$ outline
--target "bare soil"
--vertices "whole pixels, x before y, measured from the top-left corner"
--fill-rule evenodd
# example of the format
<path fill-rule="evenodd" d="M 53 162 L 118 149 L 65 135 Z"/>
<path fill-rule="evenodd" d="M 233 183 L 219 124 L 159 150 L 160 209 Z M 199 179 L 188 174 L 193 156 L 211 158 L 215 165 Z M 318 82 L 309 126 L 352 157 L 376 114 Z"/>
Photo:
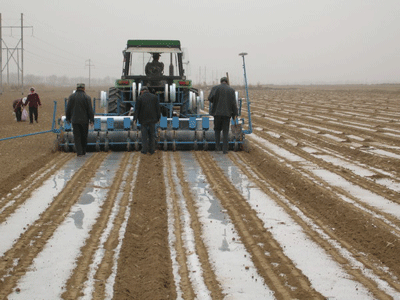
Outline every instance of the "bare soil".
<path fill-rule="evenodd" d="M 119 258 L 114 290 L 114 299 L 176 299 L 178 284 L 184 299 L 196 298 L 187 267 L 189 256 L 183 245 L 177 187 L 171 178 L 171 163 L 177 166 L 182 193 L 192 219 L 191 226 L 196 235 L 196 251 L 202 265 L 204 281 L 213 299 L 223 299 L 225 295 L 210 262 L 202 237 L 202 225 L 196 214 L 196 200 L 184 177 L 184 171 L 178 153 L 157 151 L 154 156 L 126 153 L 101 214 L 78 258 L 79 263 L 67 283 L 62 298 L 75 299 L 80 295 L 87 276 L 87 271 L 122 182 L 124 171 L 128 174 L 123 192 L 120 211 L 106 245 L 106 254 L 96 274 L 96 284 L 92 299 L 106 299 L 104 283 L 112 271 L 112 254 L 117 246 L 117 232 L 121 229 L 124 213 L 130 212 Z M 373 86 L 272 86 L 250 90 L 254 135 L 343 178 L 394 203 L 400 204 L 400 193 L 380 184 L 377 179 L 387 178 L 396 183 L 400 182 L 400 97 L 400 85 L 377 85 Z M 227 157 L 262 191 L 276 200 L 317 244 L 321 246 L 355 280 L 369 289 L 375 300 L 392 298 L 361 271 L 353 268 L 345 258 L 290 208 L 295 207 L 321 228 L 330 239 L 334 240 L 358 259 L 360 263 L 376 274 L 400 295 L 400 266 L 398 262 L 400 226 L 400 220 L 374 206 L 365 204 L 349 192 L 318 178 L 300 162 L 279 157 L 256 139 L 251 139 L 251 152 L 230 152 Z M 307 277 L 287 256 L 246 200 L 229 180 L 209 152 L 197 151 L 194 155 L 212 189 L 231 219 L 259 274 L 278 299 L 325 299 L 328 295 L 323 295 L 314 288 Z M 54 151 L 55 133 L 44 133 L 0 141 L 0 209 L 5 208 L 0 216 L 0 225 L 24 202 L 40 184 L 33 178 L 43 174 L 42 182 L 76 155 Z M 102 162 L 110 153 L 99 152 L 90 157 L 51 206 L 35 224 L 26 224 L 30 227 L 0 260 L 0 299 L 5 299 L 17 286 L 18 279 L 26 273 L 33 260 L 43 248 Z M 3 109 L 0 113 L 0 138 L 43 132 L 51 129 L 55 100 L 57 105 L 56 119 L 64 113 L 64 100 L 74 88 L 36 87 L 42 102 L 39 112 L 39 123 L 16 122 L 12 109 L 12 101 L 21 97 L 20 91 L 6 90 L 0 97 Z M 171 186 L 174 206 L 177 261 L 180 267 L 180 283 L 176 282 L 173 273 L 168 238 L 167 194 L 165 181 Z M 328 154 L 355 163 L 375 173 L 372 178 L 365 177 L 323 159 L 317 154 Z M 17 192 L 24 188 L 24 195 L 7 207 Z M 94 88 L 87 91 L 90 96 L 97 97 L 101 88 Z M 376 149 L 386 151 L 386 155 L 377 154 Z M 277 194 L 284 196 L 289 202 L 281 201 Z M 18 267 L 13 269 L 14 260 L 19 260 Z M 305 147 L 313 148 L 315 152 L 305 151 Z M 345 196 L 352 201 L 344 201 Z"/>

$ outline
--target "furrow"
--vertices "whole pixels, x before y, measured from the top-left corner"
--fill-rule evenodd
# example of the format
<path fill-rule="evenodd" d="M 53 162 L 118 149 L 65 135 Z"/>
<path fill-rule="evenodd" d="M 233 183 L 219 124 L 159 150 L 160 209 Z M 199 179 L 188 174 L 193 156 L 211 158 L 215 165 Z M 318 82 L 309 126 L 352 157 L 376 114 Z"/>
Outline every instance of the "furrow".
<path fill-rule="evenodd" d="M 29 177 L 30 178 L 25 179 L 23 185 L 13 189 L 7 196 L 1 199 L 0 204 L 0 224 L 4 222 L 10 215 L 16 211 L 25 200 L 31 196 L 32 192 L 36 190 L 44 181 L 48 179 L 53 175 L 69 160 L 76 155 L 62 153 L 55 159 L 54 159 L 49 163 Z"/>
<path fill-rule="evenodd" d="M 105 299 L 109 296 L 106 289 L 108 283 L 110 290 L 114 282 L 112 273 L 117 271 L 118 267 L 116 264 L 119 255 L 121 243 L 121 231 L 125 229 L 127 219 L 130 211 L 129 207 L 132 201 L 132 194 L 136 180 L 140 159 L 140 155 L 134 155 L 128 163 L 129 168 L 123 189 L 123 194 L 118 206 L 118 212 L 114 219 L 106 241 L 97 251 L 102 253 L 103 257 L 97 268 L 97 270 L 93 277 L 94 283 L 94 290 L 92 295 L 86 295 L 91 299 Z M 113 189 L 112 198 L 117 197 L 116 190 Z"/>
<path fill-rule="evenodd" d="M 175 183 L 173 179 L 173 172 L 171 162 L 172 157 L 166 153 L 163 156 L 164 160 L 165 176 L 166 184 L 170 190 L 169 196 L 171 198 L 169 202 L 171 207 L 172 214 L 171 215 L 173 224 L 174 248 L 176 252 L 176 260 L 179 266 L 178 269 L 179 277 L 179 281 L 175 283 L 179 285 L 183 299 L 195 299 L 195 293 L 192 286 L 189 273 L 188 263 L 188 259 L 185 246 L 184 245 L 183 234 L 183 230 L 181 222 L 181 211 L 179 203 L 179 198 L 177 190 Z"/>
<path fill-rule="evenodd" d="M 114 294 L 114 299 L 123 299 L 131 297 L 142 299 L 176 298 L 176 288 L 173 280 L 172 265 L 168 240 L 168 219 L 165 184 L 164 185 L 162 154 L 158 152 L 153 155 L 142 155 L 132 196 L 133 200 L 130 205 L 131 210 L 118 260 L 118 272 L 115 279 Z"/>
<path fill-rule="evenodd" d="M 285 255 L 279 245 L 273 238 L 271 234 L 265 229 L 262 222 L 244 199 L 215 163 L 208 153 L 204 155 L 196 153 L 196 157 L 200 164 L 207 178 L 207 180 L 211 185 L 214 193 L 219 199 L 235 225 L 248 252 L 252 254 L 252 259 L 259 273 L 264 279 L 267 284 L 274 290 L 278 299 L 299 298 L 304 298 L 323 299 L 323 297 L 312 288 L 308 280 Z M 265 253 L 269 253 L 268 257 Z"/>
<path fill-rule="evenodd" d="M 121 186 L 126 168 L 128 168 L 129 155 L 125 153 L 121 161 L 120 166 L 116 174 L 112 185 L 111 186 L 106 200 L 101 208 L 101 212 L 97 219 L 97 220 L 90 232 L 90 236 L 86 241 L 84 246 L 80 250 L 81 255 L 77 259 L 76 267 L 72 272 L 71 276 L 66 284 L 66 292 L 63 293 L 62 297 L 66 299 L 76 299 L 82 292 L 87 276 L 87 272 L 92 261 L 95 251 L 99 247 L 101 234 L 106 227 L 113 207 L 117 199 L 117 194 Z"/>
<path fill-rule="evenodd" d="M 351 182 L 353 182 L 361 187 L 372 191 L 377 194 L 390 200 L 397 203 L 400 203 L 399 199 L 400 195 L 399 193 L 389 189 L 377 183 L 372 180 L 369 180 L 358 175 L 353 172 L 347 170 L 342 167 L 336 166 L 331 163 L 329 163 L 320 158 L 311 155 L 302 150 L 301 151 L 301 147 L 294 147 L 284 143 L 282 138 L 278 139 L 271 139 L 271 137 L 265 134 L 257 133 L 257 135 L 299 156 L 307 160 L 312 161 L 317 164 L 322 168 L 327 169 L 342 177 Z M 304 143 L 308 145 L 317 149 L 324 149 L 324 147 L 320 147 L 319 145 L 306 143 L 300 140 L 298 144 Z M 372 163 L 374 161 L 373 157 L 369 157 Z M 349 163 L 354 163 L 354 161 L 350 161 Z M 336 154 L 330 153 L 331 156 Z M 392 180 L 396 180 L 393 177 Z"/>
<path fill-rule="evenodd" d="M 190 188 L 187 182 L 184 177 L 183 169 L 179 154 L 175 152 L 174 157 L 177 169 L 177 175 L 179 179 L 184 199 L 185 199 L 186 207 L 190 215 L 191 224 L 190 224 L 194 234 L 195 243 L 196 247 L 196 251 L 199 257 L 202 268 L 204 280 L 211 294 L 212 299 L 224 299 L 221 289 L 214 272 L 209 261 L 208 253 L 202 238 L 201 222 L 199 220 L 195 204 L 195 200 L 190 192 Z"/>
<path fill-rule="evenodd" d="M 100 165 L 107 155 L 104 153 L 98 153 L 87 160 L 83 166 L 76 172 L 61 192 L 53 201 L 49 207 L 41 214 L 40 218 L 23 233 L 10 250 L 5 253 L 0 262 L 0 297 L 5 298 L 12 290 L 16 283 L 26 272 L 34 259 L 43 249 L 46 243 L 58 227 L 65 219 L 72 206 L 76 203 L 85 187 L 93 176 Z"/>
<path fill-rule="evenodd" d="M 281 200 L 275 189 L 271 186 L 266 186 L 267 178 L 259 171 L 257 167 L 247 167 L 249 162 L 243 154 L 235 154 L 230 157 L 237 167 L 238 166 L 242 172 L 266 194 L 275 200 L 298 225 L 300 225 L 310 238 L 323 248 L 326 253 L 336 261 L 356 280 L 368 288 L 374 295 L 375 299 L 391 299 L 391 297 L 377 287 L 377 283 L 370 278 L 366 276 L 362 270 L 356 267 L 345 257 L 341 253 L 341 251 L 335 247 L 336 241 L 343 246 L 346 250 L 352 254 L 354 259 L 359 259 L 359 262 L 363 265 L 374 271 L 374 273 L 382 277 L 383 280 L 391 282 L 393 287 L 399 288 L 398 284 L 394 282 L 391 278 L 378 269 L 372 264 L 367 261 L 356 252 L 346 243 L 341 243 L 340 239 L 331 231 L 324 231 L 325 225 L 318 219 L 311 219 L 319 229 L 325 232 L 324 237 L 312 227 L 310 227 L 309 223 L 296 212 L 292 207 L 296 207 L 304 216 L 313 218 L 300 206 L 296 204 L 295 199 L 288 198 L 290 205 Z M 327 240 L 326 237 L 328 237 L 335 242 L 335 244 Z"/>
<path fill-rule="evenodd" d="M 398 277 L 399 271 L 398 265 L 392 257 L 396 257 L 395 253 L 399 251 L 400 245 L 392 227 L 378 221 L 363 210 L 349 202 L 341 201 L 341 197 L 337 195 L 332 187 L 325 184 L 320 184 L 315 178 L 304 176 L 289 165 L 284 165 L 281 161 L 277 161 L 275 157 L 269 156 L 265 153 L 261 154 L 259 148 L 253 149 L 257 161 L 251 156 L 243 153 L 239 157 L 248 165 L 255 167 L 251 169 L 276 190 L 288 199 L 309 218 L 313 220 L 334 240 L 340 241 L 341 245 L 346 249 L 363 264 L 375 272 L 382 280 L 386 281 L 395 289 L 399 290 L 399 283 L 395 276 Z M 375 289 L 370 285 L 371 291 Z"/>

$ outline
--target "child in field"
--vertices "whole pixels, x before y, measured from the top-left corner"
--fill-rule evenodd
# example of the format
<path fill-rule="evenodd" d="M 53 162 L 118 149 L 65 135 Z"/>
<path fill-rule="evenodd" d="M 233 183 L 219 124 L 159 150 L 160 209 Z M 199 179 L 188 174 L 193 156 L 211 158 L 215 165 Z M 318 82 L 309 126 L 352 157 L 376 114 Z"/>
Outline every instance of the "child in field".
<path fill-rule="evenodd" d="M 13 107 L 16 117 L 17 122 L 19 122 L 21 121 L 22 111 L 22 104 L 23 106 L 22 98 L 21 98 L 13 101 Z"/>

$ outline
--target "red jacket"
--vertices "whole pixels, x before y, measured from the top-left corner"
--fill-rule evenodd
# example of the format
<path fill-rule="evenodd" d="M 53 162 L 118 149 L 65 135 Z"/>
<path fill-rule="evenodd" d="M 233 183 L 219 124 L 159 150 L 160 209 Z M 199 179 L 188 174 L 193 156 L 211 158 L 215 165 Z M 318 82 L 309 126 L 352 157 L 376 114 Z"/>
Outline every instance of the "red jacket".
<path fill-rule="evenodd" d="M 27 99 L 25 103 L 25 106 L 29 104 L 29 107 L 33 107 L 37 108 L 41 104 L 39 96 L 37 93 L 32 93 L 27 96 Z"/>
<path fill-rule="evenodd" d="M 13 104 L 14 112 L 16 112 L 20 109 L 23 104 L 22 99 L 17 99 L 13 101 Z"/>

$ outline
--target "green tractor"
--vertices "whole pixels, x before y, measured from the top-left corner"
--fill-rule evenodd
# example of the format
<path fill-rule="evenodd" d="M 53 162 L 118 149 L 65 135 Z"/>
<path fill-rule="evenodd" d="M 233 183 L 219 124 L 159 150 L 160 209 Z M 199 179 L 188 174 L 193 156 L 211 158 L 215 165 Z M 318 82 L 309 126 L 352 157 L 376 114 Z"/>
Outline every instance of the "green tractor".
<path fill-rule="evenodd" d="M 123 67 L 121 79 L 115 80 L 115 87 L 110 88 L 109 93 L 107 107 L 107 114 L 124 115 L 129 113 L 134 107 L 136 99 L 140 93 L 141 87 L 147 86 L 151 92 L 159 96 L 163 115 L 169 117 L 175 116 L 184 117 L 198 114 L 200 108 L 204 108 L 204 94 L 196 89 L 192 87 L 192 81 L 186 79 L 183 60 L 183 53 L 179 40 L 128 40 L 126 49 L 123 52 Z"/>
<path fill-rule="evenodd" d="M 95 119 L 93 129 L 89 130 L 88 141 L 88 146 L 96 151 L 113 149 L 132 150 L 139 150 L 141 146 L 141 132 L 139 123 L 134 124 L 133 117 L 136 101 L 143 86 L 147 86 L 151 92 L 158 97 L 162 115 L 160 121 L 156 126 L 157 134 L 157 144 L 160 149 L 169 150 L 185 149 L 204 150 L 215 148 L 215 138 L 213 128 L 213 118 L 204 109 L 204 92 L 192 87 L 192 81 L 186 78 L 183 59 L 184 54 L 179 40 L 128 40 L 126 48 L 123 52 L 123 66 L 121 79 L 116 79 L 114 87 L 110 88 L 108 94 L 104 91 L 101 92 L 100 100 L 101 106 L 105 108 L 105 113 L 96 113 L 96 99 L 94 99 Z M 65 117 L 61 118 L 59 133 L 59 147 L 69 152 L 74 146 L 74 140 L 71 125 L 65 122 Z M 242 119 L 236 124 L 239 129 L 229 133 L 229 147 L 234 150 L 242 150 L 247 143 L 245 139 L 245 131 L 241 130 L 244 120 Z M 240 114 L 242 101 L 236 92 L 236 99 Z"/>

